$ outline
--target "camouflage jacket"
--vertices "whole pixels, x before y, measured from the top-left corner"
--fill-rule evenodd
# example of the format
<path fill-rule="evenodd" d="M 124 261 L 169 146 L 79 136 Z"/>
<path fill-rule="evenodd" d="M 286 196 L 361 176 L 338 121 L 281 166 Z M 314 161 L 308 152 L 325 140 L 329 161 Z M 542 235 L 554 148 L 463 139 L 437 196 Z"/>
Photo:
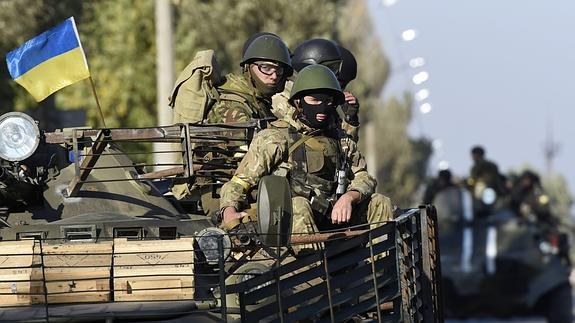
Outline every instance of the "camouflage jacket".
<path fill-rule="evenodd" d="M 293 86 L 294 81 L 288 79 L 285 84 L 284 91 L 280 92 L 276 94 L 272 97 L 272 111 L 275 116 L 279 119 L 292 118 L 296 109 L 288 101 L 290 96 L 291 90 Z M 359 126 L 354 126 L 344 121 L 341 121 L 341 127 L 344 131 L 353 141 L 357 143 L 359 139 Z"/>
<path fill-rule="evenodd" d="M 231 73 L 226 76 L 226 82 L 217 89 L 220 96 L 219 100 L 213 106 L 208 113 L 207 118 L 207 123 L 223 123 L 246 122 L 253 119 L 269 118 L 274 116 L 271 112 L 271 99 L 261 96 L 255 88 L 249 82 L 245 75 L 239 75 Z"/>
<path fill-rule="evenodd" d="M 239 210 L 245 208 L 246 195 L 251 188 L 255 187 L 263 176 L 270 175 L 280 168 L 289 169 L 293 168 L 294 164 L 288 153 L 290 141 L 286 134 L 286 127 L 293 127 L 303 134 L 309 134 L 311 130 L 301 122 L 287 118 L 270 123 L 273 126 L 258 133 L 251 144 L 248 151 L 237 169 L 233 178 L 222 187 L 220 194 L 220 210 L 231 206 Z M 340 147 L 339 152 L 346 155 L 351 166 L 351 181 L 347 188 L 348 191 L 359 191 L 363 197 L 368 197 L 375 191 L 376 181 L 372 176 L 367 173 L 365 160 L 357 148 L 356 144 L 348 138 L 336 139 L 319 135 L 314 136 L 322 141 L 327 140 Z M 347 141 L 345 149 L 340 140 Z M 308 141 L 303 144 L 308 145 Z"/>

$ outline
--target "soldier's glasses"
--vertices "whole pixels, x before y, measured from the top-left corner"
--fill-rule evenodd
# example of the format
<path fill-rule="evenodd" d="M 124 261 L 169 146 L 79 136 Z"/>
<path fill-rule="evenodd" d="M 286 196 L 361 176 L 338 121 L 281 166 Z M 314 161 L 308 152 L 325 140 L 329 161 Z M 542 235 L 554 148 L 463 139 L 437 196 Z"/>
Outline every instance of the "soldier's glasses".
<path fill-rule="evenodd" d="M 283 75 L 285 71 L 284 67 L 278 65 L 274 65 L 265 63 L 254 63 L 257 67 L 260 72 L 264 74 L 269 76 L 275 73 L 278 77 L 284 76 Z"/>

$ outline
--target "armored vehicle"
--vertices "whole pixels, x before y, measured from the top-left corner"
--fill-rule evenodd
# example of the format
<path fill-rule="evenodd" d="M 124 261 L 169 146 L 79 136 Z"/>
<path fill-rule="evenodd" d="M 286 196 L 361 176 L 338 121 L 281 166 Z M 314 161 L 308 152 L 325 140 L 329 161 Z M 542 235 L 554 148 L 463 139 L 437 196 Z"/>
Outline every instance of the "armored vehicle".
<path fill-rule="evenodd" d="M 216 187 L 227 179 L 259 126 L 257 122 L 232 125 L 177 124 L 165 127 L 121 129 L 65 129 L 52 132 L 40 131 L 35 121 L 23 113 L 10 113 L 0 116 L 0 321 L 42 322 L 147 321 L 177 322 L 204 321 L 317 321 L 374 320 L 390 322 L 442 322 L 439 255 L 435 209 L 431 206 L 405 210 L 393 221 L 349 230 L 303 235 L 291 234 L 291 197 L 286 178 L 272 176 L 262 179 L 257 192 L 257 221 L 246 221 L 235 231 L 225 232 L 201 209 L 200 196 L 185 203 L 172 198 L 161 189 L 174 177 Z M 150 164 L 133 162 L 131 157 L 142 152 L 129 146 L 149 142 L 171 143 L 171 149 L 152 153 L 178 152 L 182 161 L 157 171 L 146 172 Z M 317 251 L 295 257 L 290 252 L 291 246 L 300 243 L 317 243 L 325 246 Z M 227 155 L 226 159 L 204 158 L 210 153 Z M 213 189 L 209 194 L 217 199 L 217 190 Z"/>
<path fill-rule="evenodd" d="M 442 251 L 441 259 L 446 316 L 458 318 L 481 317 L 497 317 L 501 318 L 535 316 L 545 316 L 549 322 L 572 322 L 572 297 L 569 283 L 570 265 L 567 255 L 565 239 L 553 228 L 534 218 L 526 218 L 513 213 L 505 196 L 498 196 L 493 189 L 485 187 L 475 191 L 456 186 L 452 186 L 439 192 L 434 200 L 439 216 L 440 244 Z"/>

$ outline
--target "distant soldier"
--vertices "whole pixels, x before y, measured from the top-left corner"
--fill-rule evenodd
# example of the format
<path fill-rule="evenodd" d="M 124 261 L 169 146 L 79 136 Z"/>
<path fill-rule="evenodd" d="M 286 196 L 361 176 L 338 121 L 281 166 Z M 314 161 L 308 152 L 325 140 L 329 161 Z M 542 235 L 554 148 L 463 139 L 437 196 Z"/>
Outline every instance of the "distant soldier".
<path fill-rule="evenodd" d="M 550 223 L 555 221 L 552 221 L 549 196 L 544 192 L 538 175 L 531 171 L 524 171 L 514 184 L 511 193 L 511 207 L 516 213 L 526 218 L 536 216 L 538 221 L 539 220 Z"/>
<path fill-rule="evenodd" d="M 474 162 L 470 172 L 470 177 L 468 180 L 468 185 L 473 186 L 480 183 L 486 187 L 490 187 L 500 194 L 504 192 L 505 190 L 503 182 L 497 166 L 494 162 L 490 161 L 485 158 L 485 151 L 483 147 L 479 146 L 474 146 L 471 150 L 471 155 Z"/>
<path fill-rule="evenodd" d="M 430 183 L 426 188 L 424 195 L 424 204 L 432 204 L 436 195 L 440 192 L 448 188 L 456 186 L 452 179 L 451 171 L 445 169 L 439 171 L 437 178 L 433 179 Z"/>
<path fill-rule="evenodd" d="M 271 109 L 271 96 L 283 90 L 287 79 L 293 72 L 288 48 L 278 36 L 270 33 L 260 33 L 251 37 L 245 44 L 241 63 L 242 73 L 238 75 L 233 73 L 226 75 L 224 84 L 216 88 L 220 94 L 220 99 L 210 110 L 207 117 L 208 123 L 221 123 L 244 122 L 254 119 L 269 118 L 274 118 Z"/>
<path fill-rule="evenodd" d="M 348 154 L 344 154 L 341 145 L 341 132 L 335 121 L 337 117 L 336 106 L 344 102 L 344 95 L 338 82 L 332 71 L 323 65 L 312 65 L 301 70 L 296 79 L 289 100 L 295 112 L 295 118 L 286 118 L 271 123 L 271 128 L 261 131 L 253 140 L 247 153 L 237 169 L 233 178 L 222 187 L 220 203 L 224 223 L 237 220 L 247 215 L 246 195 L 255 187 L 263 176 L 273 174 L 286 176 L 289 180 L 293 196 L 293 233 L 309 233 L 357 224 L 385 221 L 392 219 L 392 207 L 390 199 L 375 192 L 376 180 L 367 173 L 365 161 L 355 145 L 350 146 L 351 150 Z M 337 180 L 338 171 L 344 171 L 345 179 L 349 180 L 349 185 Z"/>

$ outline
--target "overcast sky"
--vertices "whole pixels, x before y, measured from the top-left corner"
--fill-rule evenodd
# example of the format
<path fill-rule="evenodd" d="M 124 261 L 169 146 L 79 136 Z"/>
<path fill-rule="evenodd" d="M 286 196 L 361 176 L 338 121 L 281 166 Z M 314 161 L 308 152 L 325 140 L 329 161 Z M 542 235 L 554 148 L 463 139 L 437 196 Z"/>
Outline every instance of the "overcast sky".
<path fill-rule="evenodd" d="M 370 5 L 386 51 L 396 69 L 391 76 L 385 96 L 396 94 L 407 88 L 413 91 L 426 88 L 431 92 L 428 101 L 432 106 L 431 113 L 421 114 L 417 105 L 410 132 L 414 136 L 423 135 L 441 141 L 441 147 L 434 156 L 432 168 L 436 172 L 438 162 L 446 159 L 455 175 L 466 176 L 470 167 L 469 149 L 472 145 L 481 144 L 486 148 L 488 158 L 497 162 L 504 172 L 528 163 L 542 171 L 546 168 L 543 150 L 547 130 L 552 124 L 554 140 L 560 144 L 560 150 L 554 161 L 554 169 L 567 177 L 571 191 L 575 190 L 575 126 L 575 0 L 536 1 L 532 0 L 397 0 L 393 6 L 385 7 L 382 0 L 371 0 Z M 411 57 L 423 56 L 427 65 L 415 71 L 403 68 Z M 410 85 L 412 74 L 423 70 L 429 71 L 429 80 L 420 86 Z M 411 42 L 402 41 L 401 32 L 411 28 L 417 30 L 417 37 Z"/>

